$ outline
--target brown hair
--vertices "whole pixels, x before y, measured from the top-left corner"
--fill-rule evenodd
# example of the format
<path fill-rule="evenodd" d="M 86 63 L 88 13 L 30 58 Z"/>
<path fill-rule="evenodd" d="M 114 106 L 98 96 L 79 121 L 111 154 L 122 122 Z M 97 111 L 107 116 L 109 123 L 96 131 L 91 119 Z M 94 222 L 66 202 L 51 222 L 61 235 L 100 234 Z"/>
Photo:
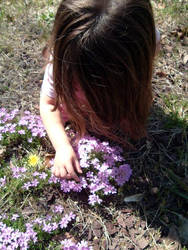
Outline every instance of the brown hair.
<path fill-rule="evenodd" d="M 83 136 L 87 129 L 99 134 L 106 136 L 107 138 L 122 142 L 120 137 L 117 133 L 117 127 L 131 138 L 136 139 L 145 135 L 145 125 L 149 112 L 152 99 L 151 82 L 153 61 L 156 47 L 155 27 L 150 0 L 63 0 L 58 9 L 56 16 L 52 34 L 51 45 L 51 49 L 53 56 L 53 71 L 54 87 L 57 94 L 56 109 L 61 103 L 65 103 L 70 119 L 79 136 Z M 84 108 L 78 101 L 75 89 L 77 84 L 87 99 L 87 103 Z"/>

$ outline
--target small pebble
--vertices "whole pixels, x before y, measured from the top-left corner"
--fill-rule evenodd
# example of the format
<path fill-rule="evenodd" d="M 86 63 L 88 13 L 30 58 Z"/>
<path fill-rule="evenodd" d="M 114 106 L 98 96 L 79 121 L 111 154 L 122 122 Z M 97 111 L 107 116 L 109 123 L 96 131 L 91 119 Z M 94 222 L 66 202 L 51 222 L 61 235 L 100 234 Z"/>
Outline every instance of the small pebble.
<path fill-rule="evenodd" d="M 151 194 L 157 194 L 159 191 L 158 187 L 153 187 L 151 190 Z"/>
<path fill-rule="evenodd" d="M 184 46 L 188 45 L 188 37 L 184 37 L 183 42 L 182 40 L 182 45 L 186 45 Z"/>

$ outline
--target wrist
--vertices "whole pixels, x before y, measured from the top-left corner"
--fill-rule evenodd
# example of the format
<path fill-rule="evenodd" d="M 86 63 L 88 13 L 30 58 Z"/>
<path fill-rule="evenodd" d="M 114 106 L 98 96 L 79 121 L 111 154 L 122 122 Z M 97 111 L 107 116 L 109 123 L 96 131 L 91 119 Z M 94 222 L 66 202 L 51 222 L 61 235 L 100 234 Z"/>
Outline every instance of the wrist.
<path fill-rule="evenodd" d="M 63 151 L 68 148 L 71 147 L 72 147 L 69 141 L 70 140 L 65 140 L 67 141 L 63 141 L 60 145 L 57 145 L 54 147 L 56 152 L 59 151 Z"/>

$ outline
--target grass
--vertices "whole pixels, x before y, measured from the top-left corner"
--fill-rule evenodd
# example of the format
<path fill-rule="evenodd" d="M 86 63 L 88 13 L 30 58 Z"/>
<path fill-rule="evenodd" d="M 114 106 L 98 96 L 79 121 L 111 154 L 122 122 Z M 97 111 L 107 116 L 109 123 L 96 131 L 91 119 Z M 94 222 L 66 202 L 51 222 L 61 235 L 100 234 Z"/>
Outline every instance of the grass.
<path fill-rule="evenodd" d="M 148 137 L 135 145 L 137 150 L 133 152 L 124 151 L 124 155 L 133 169 L 133 175 L 129 183 L 121 189 L 118 196 L 107 199 L 101 207 L 91 207 L 87 205 L 85 193 L 79 195 L 75 194 L 67 195 L 61 193 L 57 186 L 41 182 L 39 188 L 26 192 L 21 189 L 22 182 L 11 177 L 10 160 L 15 165 L 27 168 L 30 174 L 36 170 L 28 165 L 28 158 L 31 153 L 39 156 L 41 162 L 36 167 L 40 171 L 44 171 L 44 164 L 46 152 L 52 153 L 53 151 L 47 140 L 37 143 L 30 148 L 22 147 L 22 141 L 18 140 L 13 144 L 0 146 L 0 179 L 7 175 L 8 189 L 0 189 L 0 212 L 8 214 L 7 224 L 15 228 L 24 229 L 25 223 L 39 217 L 46 217 L 55 205 L 62 205 L 67 213 L 73 211 L 77 216 L 76 221 L 62 233 L 57 232 L 49 236 L 38 229 L 41 241 L 37 245 L 33 244 L 29 249 L 61 249 L 60 241 L 66 238 L 72 238 L 77 241 L 84 239 L 97 249 L 187 249 L 187 240 L 182 231 L 187 232 L 188 204 L 187 190 L 188 184 L 187 179 L 188 153 L 187 129 L 188 119 L 187 80 L 186 65 L 183 60 L 187 52 L 186 40 L 188 35 L 186 21 L 188 4 L 184 1 L 153 1 L 154 11 L 157 25 L 161 33 L 161 51 L 156 61 L 153 78 L 154 103 L 148 126 Z M 43 76 L 41 52 L 49 35 L 58 1 L 48 0 L 33 1 L 25 0 L 10 1 L 0 0 L 0 7 L 0 94 L 0 105 L 10 109 L 19 108 L 21 116 L 24 110 L 30 110 L 34 113 L 38 113 L 38 103 L 41 81 Z M 123 198 L 136 194 L 142 194 L 143 198 L 141 202 L 124 203 Z M 19 214 L 19 219 L 12 222 L 10 218 L 15 214 Z"/>

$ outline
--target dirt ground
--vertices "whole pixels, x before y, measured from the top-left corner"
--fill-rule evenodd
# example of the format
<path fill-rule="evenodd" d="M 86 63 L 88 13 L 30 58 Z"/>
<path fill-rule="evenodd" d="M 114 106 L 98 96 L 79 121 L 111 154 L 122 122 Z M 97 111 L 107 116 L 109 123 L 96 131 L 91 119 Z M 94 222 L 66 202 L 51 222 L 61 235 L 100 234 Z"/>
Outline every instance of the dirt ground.
<path fill-rule="evenodd" d="M 161 32 L 161 50 L 159 55 L 156 59 L 153 78 L 153 89 L 154 101 L 148 124 L 148 137 L 135 143 L 136 151 L 125 151 L 124 155 L 133 169 L 133 176 L 125 189 L 120 190 L 119 196 L 106 200 L 102 206 L 94 208 L 89 207 L 86 202 L 86 193 L 68 195 L 60 194 L 57 190 L 53 190 L 53 202 L 51 194 L 46 193 L 47 198 L 45 202 L 48 205 L 61 199 L 64 206 L 80 215 L 81 221 L 66 235 L 77 240 L 84 238 L 96 249 L 166 249 L 170 250 L 185 249 L 188 242 L 188 189 L 188 147 L 187 132 L 188 104 L 187 100 L 188 94 L 188 76 L 187 72 L 188 60 L 188 28 L 186 20 L 188 11 L 187 1 L 170 1 L 157 1 L 153 2 L 156 24 Z M 43 76 L 43 67 L 44 63 L 41 52 L 49 36 L 57 1 L 25 1 L 18 1 L 0 0 L 0 107 L 5 107 L 10 109 L 19 108 L 21 114 L 24 110 L 28 110 L 38 114 L 40 89 Z M 134 202 L 125 202 L 123 198 L 134 195 Z"/>

